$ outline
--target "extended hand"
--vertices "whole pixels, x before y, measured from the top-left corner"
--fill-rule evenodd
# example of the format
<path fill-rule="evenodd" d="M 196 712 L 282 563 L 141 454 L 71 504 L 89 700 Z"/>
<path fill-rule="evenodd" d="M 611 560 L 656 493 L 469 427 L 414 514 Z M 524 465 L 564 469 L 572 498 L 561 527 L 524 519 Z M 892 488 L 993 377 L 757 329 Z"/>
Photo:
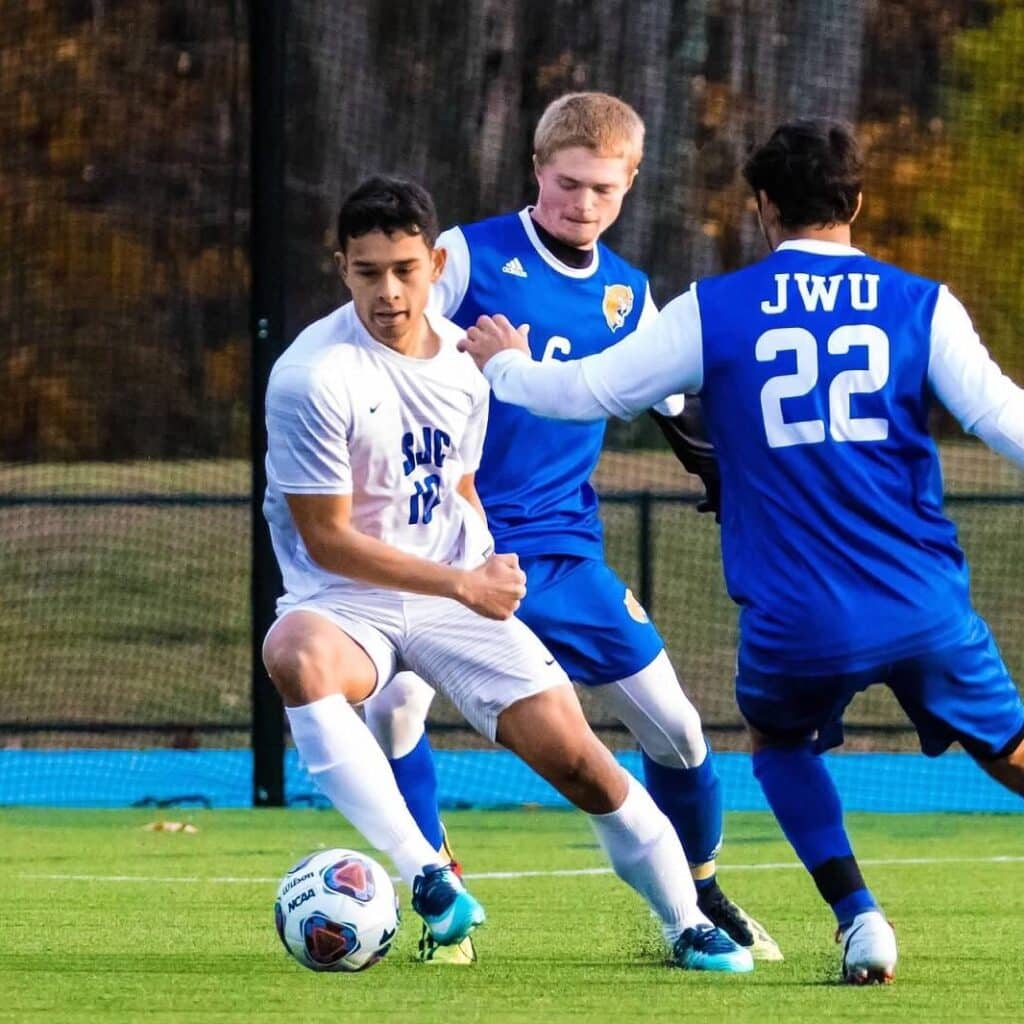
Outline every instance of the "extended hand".
<path fill-rule="evenodd" d="M 499 352 L 509 349 L 522 351 L 529 354 L 528 337 L 529 325 L 523 325 L 517 330 L 504 315 L 499 314 L 494 317 L 483 315 L 478 318 L 476 325 L 469 328 L 465 337 L 458 344 L 459 350 L 468 353 L 481 371 L 489 360 Z"/>
<path fill-rule="evenodd" d="M 511 617 L 518 608 L 526 592 L 526 576 L 519 567 L 518 557 L 514 554 L 491 555 L 483 565 L 466 572 L 456 595 L 458 601 L 478 614 L 487 618 L 502 620 Z"/>

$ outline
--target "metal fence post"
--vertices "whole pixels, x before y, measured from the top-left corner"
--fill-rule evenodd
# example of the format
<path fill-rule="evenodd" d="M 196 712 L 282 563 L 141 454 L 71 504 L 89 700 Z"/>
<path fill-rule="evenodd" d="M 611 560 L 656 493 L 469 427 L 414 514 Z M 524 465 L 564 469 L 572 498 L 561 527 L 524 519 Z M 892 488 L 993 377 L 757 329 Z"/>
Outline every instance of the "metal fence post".
<path fill-rule="evenodd" d="M 252 505 L 252 711 L 253 801 L 256 806 L 284 806 L 284 718 L 281 702 L 262 665 L 261 642 L 274 617 L 274 602 L 280 591 L 280 579 L 261 508 L 266 483 L 264 464 L 266 437 L 263 409 L 266 386 L 272 364 L 284 347 L 285 301 L 284 251 L 285 247 L 284 183 L 286 30 L 289 4 L 284 0 L 250 0 L 250 52 L 252 103 L 251 188 L 252 201 L 250 246 L 252 273 L 251 318 L 252 355 L 251 406 Z"/>

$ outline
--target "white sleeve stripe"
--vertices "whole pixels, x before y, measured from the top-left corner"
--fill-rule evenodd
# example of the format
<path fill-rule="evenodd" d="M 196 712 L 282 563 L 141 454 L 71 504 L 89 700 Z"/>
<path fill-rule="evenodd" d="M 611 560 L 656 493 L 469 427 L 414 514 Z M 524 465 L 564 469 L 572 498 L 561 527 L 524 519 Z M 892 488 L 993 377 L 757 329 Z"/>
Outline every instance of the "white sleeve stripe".
<path fill-rule="evenodd" d="M 465 236 L 460 227 L 456 226 L 441 232 L 434 247 L 446 249 L 447 255 L 446 264 L 438 281 L 432 285 L 429 308 L 447 317 L 454 315 L 462 303 L 468 291 L 470 280 L 471 256 Z"/>
<path fill-rule="evenodd" d="M 648 281 L 645 291 L 644 302 L 637 324 L 638 328 L 646 326 L 655 319 L 659 311 L 652 294 L 649 281 Z"/>

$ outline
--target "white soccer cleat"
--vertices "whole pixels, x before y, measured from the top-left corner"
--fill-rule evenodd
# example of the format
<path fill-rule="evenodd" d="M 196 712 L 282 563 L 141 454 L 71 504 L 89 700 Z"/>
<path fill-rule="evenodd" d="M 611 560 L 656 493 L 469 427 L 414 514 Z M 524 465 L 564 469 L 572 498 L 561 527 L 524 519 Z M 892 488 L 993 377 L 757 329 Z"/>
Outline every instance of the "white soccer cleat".
<path fill-rule="evenodd" d="M 843 945 L 842 973 L 844 982 L 857 985 L 890 983 L 893 979 L 898 954 L 895 933 L 891 925 L 880 911 L 872 910 L 857 914 L 847 927 L 837 930 L 836 940 Z"/>

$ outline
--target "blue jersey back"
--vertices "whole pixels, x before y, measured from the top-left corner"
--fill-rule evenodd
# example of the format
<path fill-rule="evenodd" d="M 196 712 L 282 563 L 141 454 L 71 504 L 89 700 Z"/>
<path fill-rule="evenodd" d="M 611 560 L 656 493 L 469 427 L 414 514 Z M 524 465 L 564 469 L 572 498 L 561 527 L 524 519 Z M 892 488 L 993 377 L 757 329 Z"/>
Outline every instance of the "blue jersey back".
<path fill-rule="evenodd" d="M 805 674 L 852 670 L 957 641 L 969 625 L 968 575 L 954 526 L 943 514 L 941 471 L 927 425 L 930 397 L 927 379 L 932 317 L 940 286 L 850 250 L 828 253 L 786 247 L 745 270 L 698 283 L 704 362 L 703 406 L 710 437 L 719 450 L 723 487 L 722 545 L 728 590 L 741 607 L 740 662 L 755 671 Z"/>
<path fill-rule="evenodd" d="M 599 243 L 597 249 L 597 267 L 575 272 L 556 269 L 528 233 L 521 214 L 515 213 L 461 227 L 470 252 L 470 276 L 467 294 L 451 318 L 462 327 L 472 325 L 481 314 L 503 313 L 513 324 L 530 323 L 529 343 L 534 359 L 578 359 L 606 348 L 636 329 L 647 291 L 647 277 Z M 603 543 L 596 496 L 588 481 L 600 456 L 605 423 L 573 423 L 543 419 L 522 408 L 496 400 L 492 394 L 486 438 L 476 483 L 499 552 L 514 551 L 522 555 L 557 554 L 603 557 Z"/>

